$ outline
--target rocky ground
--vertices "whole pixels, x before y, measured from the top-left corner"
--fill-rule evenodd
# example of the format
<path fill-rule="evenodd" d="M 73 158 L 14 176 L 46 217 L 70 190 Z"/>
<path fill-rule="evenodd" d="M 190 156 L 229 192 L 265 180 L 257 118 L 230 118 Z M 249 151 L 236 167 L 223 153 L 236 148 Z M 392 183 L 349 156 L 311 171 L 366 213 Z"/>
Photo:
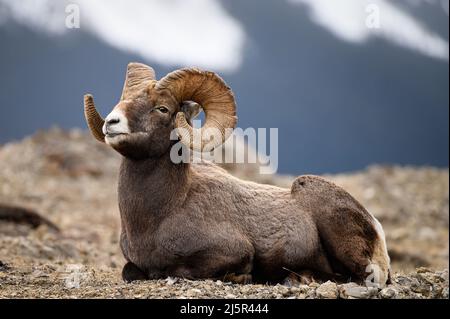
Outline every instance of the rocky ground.
<path fill-rule="evenodd" d="M 449 170 L 429 167 L 406 167 L 374 166 L 357 173 L 325 176 L 346 189 L 380 220 L 385 229 L 394 274 L 393 284 L 381 290 L 359 286 L 354 283 L 338 285 L 332 282 L 295 286 L 237 285 L 219 281 L 192 281 L 174 278 L 128 284 L 121 282 L 120 273 L 124 261 L 118 243 L 120 223 L 116 199 L 116 182 L 120 158 L 113 152 L 84 133 L 76 130 L 68 132 L 55 129 L 46 132 L 41 132 L 20 142 L 0 146 L 0 204 L 17 205 L 36 211 L 58 227 L 58 232 L 50 223 L 32 226 L 11 221 L 0 221 L 0 298 L 62 298 L 293 298 L 448 298 L 449 175 Z M 293 177 L 285 176 L 262 177 L 254 174 L 254 168 L 228 167 L 237 176 L 289 187 Z"/>

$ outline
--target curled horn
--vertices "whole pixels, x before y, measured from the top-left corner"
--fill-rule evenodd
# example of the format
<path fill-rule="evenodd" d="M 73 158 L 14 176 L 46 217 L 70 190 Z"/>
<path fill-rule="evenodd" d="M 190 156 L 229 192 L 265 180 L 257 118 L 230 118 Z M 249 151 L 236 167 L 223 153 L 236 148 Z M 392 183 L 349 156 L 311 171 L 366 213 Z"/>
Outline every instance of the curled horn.
<path fill-rule="evenodd" d="M 212 72 L 203 71 L 193 68 L 184 68 L 170 73 L 156 83 L 156 89 L 168 89 L 179 103 L 188 100 L 194 101 L 201 105 L 205 113 L 205 122 L 202 128 L 193 128 L 188 122 L 183 112 L 179 112 L 176 117 L 175 124 L 181 142 L 196 151 L 210 151 L 221 144 L 228 138 L 235 126 L 237 121 L 236 112 L 236 105 L 233 93 L 223 80 L 216 74 Z M 214 139 L 214 132 L 220 132 L 220 138 Z"/>
<path fill-rule="evenodd" d="M 124 100 L 132 98 L 135 95 L 139 93 L 148 86 L 150 82 L 155 80 L 155 71 L 150 67 L 144 64 L 140 63 L 133 62 L 128 64 L 126 78 L 123 89 L 121 100 Z"/>
<path fill-rule="evenodd" d="M 93 96 L 87 93 L 84 97 L 84 112 L 87 124 L 92 135 L 100 142 L 104 142 L 105 136 L 102 130 L 104 124 L 104 120 L 101 116 L 97 111 L 94 103 Z"/>

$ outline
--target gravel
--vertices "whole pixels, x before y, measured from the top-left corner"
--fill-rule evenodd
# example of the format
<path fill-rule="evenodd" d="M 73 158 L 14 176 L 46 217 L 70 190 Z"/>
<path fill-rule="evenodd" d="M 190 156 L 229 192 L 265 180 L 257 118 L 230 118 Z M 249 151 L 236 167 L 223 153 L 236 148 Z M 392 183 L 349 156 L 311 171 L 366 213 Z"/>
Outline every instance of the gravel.
<path fill-rule="evenodd" d="M 116 197 L 117 176 L 120 159 L 118 155 L 80 130 L 65 131 L 54 129 L 38 133 L 21 141 L 0 146 L 0 204 L 18 205 L 37 212 L 60 228 L 59 232 L 44 224 L 34 228 L 24 224 L 0 221 L 0 298 L 292 298 L 356 299 L 361 298 L 448 298 L 449 170 L 427 167 L 372 166 L 362 172 L 325 176 L 345 188 L 378 218 L 383 225 L 392 262 L 393 283 L 382 289 L 368 288 L 355 283 L 337 284 L 330 281 L 323 283 L 314 282 L 290 287 L 279 285 L 238 285 L 225 282 L 208 280 L 194 281 L 172 278 L 127 284 L 121 280 L 120 274 L 124 261 L 118 245 L 120 223 Z M 254 169 L 228 168 L 233 174 L 245 178 L 289 187 L 293 176 L 261 176 L 254 174 Z"/>
<path fill-rule="evenodd" d="M 209 280 L 193 281 L 179 278 L 175 279 L 171 278 L 126 284 L 119 278 L 120 269 L 68 264 L 58 260 L 50 263 L 16 264 L 6 270 L 0 270 L 0 298 L 159 298 L 219 298 L 238 299 L 270 298 L 309 299 L 313 298 L 336 299 L 378 299 L 411 298 L 417 299 L 432 298 L 448 298 L 448 271 L 435 271 L 427 270 L 419 274 L 415 272 L 408 275 L 394 275 L 394 283 L 382 289 L 370 288 L 353 283 L 339 284 L 330 281 L 322 284 L 317 283 L 288 287 L 279 284 L 274 286 L 264 285 L 241 285 L 218 281 Z M 405 279 L 416 278 L 417 282 Z"/>

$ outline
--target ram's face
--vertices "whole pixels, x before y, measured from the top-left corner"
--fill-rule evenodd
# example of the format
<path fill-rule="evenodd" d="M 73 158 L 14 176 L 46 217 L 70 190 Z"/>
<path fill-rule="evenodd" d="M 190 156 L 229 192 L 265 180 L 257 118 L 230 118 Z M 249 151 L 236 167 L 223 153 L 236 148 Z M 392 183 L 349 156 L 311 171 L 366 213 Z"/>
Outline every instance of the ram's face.
<path fill-rule="evenodd" d="M 166 152 L 173 142 L 170 138 L 170 134 L 174 128 L 174 116 L 180 110 L 180 106 L 168 92 L 157 92 L 151 84 L 150 86 L 131 99 L 126 99 L 121 101 L 106 118 L 102 129 L 105 136 L 105 142 L 126 157 L 137 158 L 159 156 Z"/>
<path fill-rule="evenodd" d="M 96 110 L 92 95 L 84 95 L 84 107 L 87 124 L 92 134 L 98 141 L 105 142 L 126 157 L 137 159 L 143 159 L 151 157 L 159 157 L 170 150 L 171 146 L 177 142 L 177 136 L 184 145 L 198 151 L 209 151 L 223 143 L 230 134 L 236 123 L 234 96 L 223 80 L 214 73 L 191 68 L 179 70 L 170 73 L 157 82 L 153 68 L 140 63 L 129 63 L 127 70 L 127 74 L 121 98 L 119 102 L 104 120 Z M 192 128 L 191 121 L 200 111 L 200 104 L 205 112 L 205 122 L 202 129 Z"/>

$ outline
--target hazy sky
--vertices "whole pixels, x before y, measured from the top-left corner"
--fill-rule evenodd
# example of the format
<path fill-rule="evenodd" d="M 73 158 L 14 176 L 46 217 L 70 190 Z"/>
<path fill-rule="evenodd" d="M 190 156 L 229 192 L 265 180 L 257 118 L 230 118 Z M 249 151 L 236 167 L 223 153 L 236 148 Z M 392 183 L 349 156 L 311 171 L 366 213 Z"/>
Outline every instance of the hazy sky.
<path fill-rule="evenodd" d="M 126 65 L 131 61 L 144 62 L 154 67 L 158 78 L 179 67 L 194 66 L 218 72 L 234 90 L 238 106 L 238 127 L 243 128 L 279 128 L 279 171 L 293 174 L 338 172 L 361 169 L 375 163 L 447 166 L 449 157 L 448 1 L 434 0 L 173 0 L 76 0 L 70 1 L 48 0 L 0 0 L 0 144 L 53 126 L 86 128 L 82 110 L 82 96 L 88 92 L 94 94 L 101 114 L 106 115 L 117 102 L 123 83 Z M 80 18 L 80 29 L 66 28 L 66 18 L 71 14 L 69 4 L 78 6 Z"/>
<path fill-rule="evenodd" d="M 231 72 L 236 70 L 243 64 L 244 44 L 248 40 L 243 25 L 229 14 L 218 0 L 134 0 L 130 6 L 130 0 L 73 0 L 69 1 L 53 0 L 0 0 L 3 5 L 3 15 L 0 11 L 0 20 L 13 19 L 19 23 L 50 34 L 63 34 L 69 31 L 64 23 L 67 14 L 64 9 L 69 4 L 78 4 L 80 12 L 80 27 L 116 48 L 138 54 L 147 60 L 170 66 L 191 65 Z M 293 11 L 305 6 L 308 11 L 311 20 L 341 39 L 355 43 L 363 43 L 373 37 L 379 37 L 395 44 L 435 58 L 448 60 L 448 41 L 429 29 L 417 18 L 386 0 L 282 0 L 290 3 Z M 402 0 L 415 6 L 421 3 L 438 7 L 448 14 L 448 1 L 434 0 L 420 0 L 412 1 Z M 370 16 L 379 15 L 378 29 L 374 23 L 372 28 L 368 27 L 367 22 Z"/>

